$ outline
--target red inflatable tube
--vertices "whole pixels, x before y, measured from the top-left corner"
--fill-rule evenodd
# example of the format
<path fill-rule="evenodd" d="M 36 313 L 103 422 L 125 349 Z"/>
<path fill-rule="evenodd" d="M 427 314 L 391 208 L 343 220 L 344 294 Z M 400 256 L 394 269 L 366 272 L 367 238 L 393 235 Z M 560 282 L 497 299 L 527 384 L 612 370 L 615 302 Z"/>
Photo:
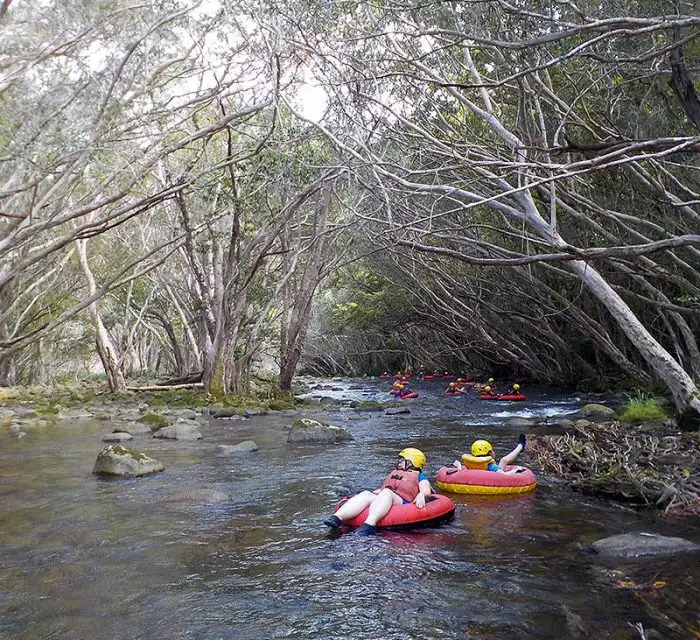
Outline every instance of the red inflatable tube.
<path fill-rule="evenodd" d="M 406 399 L 415 398 L 419 395 L 417 391 L 414 391 L 407 394 L 401 395 L 395 395 L 396 400 L 397 399 Z"/>
<path fill-rule="evenodd" d="M 522 401 L 526 399 L 526 396 L 523 394 L 498 394 L 494 395 L 486 394 L 480 394 L 478 399 L 484 400 L 507 401 Z"/>
<path fill-rule="evenodd" d="M 426 499 L 425 508 L 419 509 L 412 503 L 393 506 L 387 515 L 377 523 L 377 528 L 394 529 L 405 529 L 436 525 L 447 521 L 453 517 L 455 510 L 455 504 L 445 495 L 433 494 Z M 369 511 L 369 506 L 352 520 L 346 521 L 347 526 L 357 527 L 364 523 Z M 334 511 L 338 509 L 349 497 L 345 497 L 339 502 Z"/>

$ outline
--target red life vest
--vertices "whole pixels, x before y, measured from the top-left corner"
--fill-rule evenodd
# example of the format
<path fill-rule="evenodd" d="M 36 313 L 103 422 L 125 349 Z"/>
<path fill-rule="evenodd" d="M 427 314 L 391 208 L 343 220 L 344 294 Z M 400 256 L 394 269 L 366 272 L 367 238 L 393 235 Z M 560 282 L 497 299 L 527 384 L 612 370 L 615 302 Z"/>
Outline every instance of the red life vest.
<path fill-rule="evenodd" d="M 386 478 L 381 488 L 389 488 L 406 501 L 411 502 L 415 499 L 418 494 L 420 489 L 419 484 L 419 472 L 412 470 L 405 471 L 405 470 L 394 469 Z"/>

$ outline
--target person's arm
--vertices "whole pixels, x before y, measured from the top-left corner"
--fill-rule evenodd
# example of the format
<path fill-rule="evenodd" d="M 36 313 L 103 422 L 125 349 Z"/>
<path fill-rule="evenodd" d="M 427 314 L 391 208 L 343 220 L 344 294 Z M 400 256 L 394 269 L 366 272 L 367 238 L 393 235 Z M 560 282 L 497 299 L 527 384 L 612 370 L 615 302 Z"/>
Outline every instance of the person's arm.
<path fill-rule="evenodd" d="M 426 479 L 419 482 L 419 490 L 418 494 L 414 500 L 414 504 L 419 508 L 423 508 L 425 505 L 425 501 L 426 497 L 431 495 L 432 491 L 432 488 L 429 480 Z"/>

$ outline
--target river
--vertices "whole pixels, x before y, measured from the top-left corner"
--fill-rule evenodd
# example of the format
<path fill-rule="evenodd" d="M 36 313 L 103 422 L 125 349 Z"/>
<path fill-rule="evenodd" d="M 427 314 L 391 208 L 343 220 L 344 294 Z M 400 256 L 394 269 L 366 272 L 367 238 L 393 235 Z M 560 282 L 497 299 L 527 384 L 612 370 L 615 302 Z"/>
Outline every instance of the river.
<path fill-rule="evenodd" d="M 411 414 L 394 416 L 332 408 L 323 413 L 332 423 L 348 426 L 356 439 L 337 446 L 290 446 L 282 428 L 294 418 L 288 413 L 273 413 L 243 421 L 209 420 L 200 442 L 172 442 L 137 436 L 131 445 L 164 462 L 166 471 L 147 478 L 106 480 L 90 474 L 109 424 L 92 420 L 56 423 L 19 439 L 6 427 L 0 427 L 0 638 L 110 638 L 365 639 L 378 640 L 641 638 L 631 624 L 659 631 L 665 639 L 688 638 L 692 624 L 700 632 L 697 610 L 700 558 L 694 557 L 605 565 L 584 551 L 597 538 L 629 531 L 648 531 L 700 540 L 698 522 L 672 522 L 577 493 L 549 478 L 538 476 L 538 488 L 532 494 L 498 497 L 452 497 L 457 505 L 454 521 L 440 527 L 409 532 L 386 532 L 370 537 L 330 536 L 322 522 L 342 495 L 378 486 L 402 447 L 415 446 L 428 453 L 428 475 L 459 457 L 477 436 L 491 440 L 499 456 L 512 449 L 519 432 L 504 425 L 509 416 L 560 415 L 579 407 L 579 398 L 560 392 L 529 389 L 527 402 L 509 405 L 480 402 L 472 396 L 444 398 L 445 382 L 415 383 L 422 395 L 405 403 Z M 388 399 L 386 381 L 320 381 L 324 388 L 309 393 L 342 399 Z M 232 444 L 254 438 L 261 451 L 239 458 L 216 457 L 216 444 Z M 546 424 L 527 433 L 547 433 Z M 529 464 L 527 449 L 518 462 Z"/>

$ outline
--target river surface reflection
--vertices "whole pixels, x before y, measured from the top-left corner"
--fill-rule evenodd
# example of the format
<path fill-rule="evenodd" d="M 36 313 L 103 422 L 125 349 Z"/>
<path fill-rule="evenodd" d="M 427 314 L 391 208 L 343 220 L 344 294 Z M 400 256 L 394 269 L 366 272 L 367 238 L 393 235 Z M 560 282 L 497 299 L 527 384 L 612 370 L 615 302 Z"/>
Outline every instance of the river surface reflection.
<path fill-rule="evenodd" d="M 428 474 L 456 458 L 477 437 L 487 437 L 502 454 L 512 447 L 519 432 L 503 423 L 511 415 L 558 415 L 579 406 L 576 397 L 542 391 L 517 406 L 487 405 L 469 397 L 443 398 L 444 383 L 422 383 L 418 400 L 408 402 L 411 414 L 395 416 L 333 408 L 324 414 L 331 422 L 348 426 L 356 440 L 332 447 L 286 445 L 283 427 L 293 419 L 291 414 L 276 413 L 243 421 L 212 421 L 203 428 L 204 442 L 179 443 L 136 437 L 131 445 L 166 463 L 166 471 L 149 478 L 105 481 L 90 474 L 109 422 L 83 421 L 30 430 L 22 440 L 0 426 L 0 638 L 216 638 L 383 639 L 639 638 L 631 624 L 656 629 L 666 638 L 690 638 L 692 625 L 700 631 L 697 612 L 700 560 L 696 557 L 604 566 L 583 551 L 592 540 L 624 531 L 650 531 L 700 540 L 699 524 L 667 522 L 599 500 L 586 498 L 543 476 L 533 494 L 498 497 L 458 497 L 455 519 L 442 527 L 411 532 L 386 532 L 373 537 L 329 536 L 322 522 L 342 495 L 378 485 L 401 448 L 414 445 L 428 453 Z M 323 381 L 329 388 L 311 393 L 343 399 L 387 399 L 386 382 Z M 252 438 L 261 446 L 258 453 L 238 458 L 216 457 L 216 444 L 233 444 Z"/>

